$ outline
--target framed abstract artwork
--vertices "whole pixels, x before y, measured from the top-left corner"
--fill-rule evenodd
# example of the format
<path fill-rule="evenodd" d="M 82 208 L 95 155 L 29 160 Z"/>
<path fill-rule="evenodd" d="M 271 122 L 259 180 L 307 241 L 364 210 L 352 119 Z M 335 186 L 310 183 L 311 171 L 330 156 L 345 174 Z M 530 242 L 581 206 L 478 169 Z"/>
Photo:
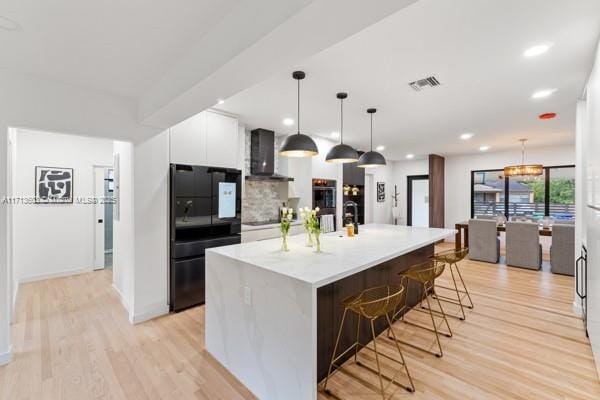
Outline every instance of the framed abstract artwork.
<path fill-rule="evenodd" d="M 385 182 L 377 182 L 377 202 L 385 202 Z"/>
<path fill-rule="evenodd" d="M 39 204 L 68 204 L 73 203 L 73 169 L 71 168 L 70 168 L 35 166 L 35 202 Z"/>

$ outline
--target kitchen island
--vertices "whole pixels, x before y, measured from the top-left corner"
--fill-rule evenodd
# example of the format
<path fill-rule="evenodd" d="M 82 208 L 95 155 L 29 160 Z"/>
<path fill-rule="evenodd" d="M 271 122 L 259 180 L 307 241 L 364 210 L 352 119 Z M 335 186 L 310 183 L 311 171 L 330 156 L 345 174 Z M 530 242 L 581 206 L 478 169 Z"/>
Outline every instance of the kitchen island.
<path fill-rule="evenodd" d="M 289 237 L 290 252 L 281 252 L 281 240 L 273 239 L 206 250 L 206 286 L 205 339 L 207 351 L 260 399 L 317 399 L 317 384 L 326 374 L 343 310 L 340 303 L 341 299 L 370 287 L 400 282 L 397 273 L 423 261 L 433 254 L 434 243 L 453 235 L 455 230 L 372 224 L 360 227 L 360 234 L 354 237 L 347 237 L 338 232 L 322 236 L 322 253 L 314 253 L 312 248 L 306 247 L 304 235 Z M 417 303 L 420 295 L 418 286 L 410 286 L 408 302 L 410 306 Z M 355 341 L 351 333 L 344 332 L 340 346 Z M 376 328 L 380 333 L 385 328 L 381 325 Z M 369 342 L 366 334 L 362 342 Z"/>

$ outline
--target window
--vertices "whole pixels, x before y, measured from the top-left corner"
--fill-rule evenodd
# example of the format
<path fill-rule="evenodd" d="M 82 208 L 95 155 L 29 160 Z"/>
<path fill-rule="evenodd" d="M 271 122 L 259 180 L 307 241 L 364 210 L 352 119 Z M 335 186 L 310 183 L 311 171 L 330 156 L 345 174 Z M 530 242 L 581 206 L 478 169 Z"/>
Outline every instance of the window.
<path fill-rule="evenodd" d="M 549 198 L 547 214 L 556 220 L 572 220 L 575 216 L 575 168 L 571 166 L 567 167 L 561 167 L 549 168 L 549 175 L 547 180 L 548 184 L 548 196 Z"/>
<path fill-rule="evenodd" d="M 504 203 L 505 180 L 502 170 L 490 170 L 486 171 L 472 171 L 472 216 L 493 216 L 505 213 Z"/>
<path fill-rule="evenodd" d="M 545 216 L 549 216 L 556 220 L 569 220 L 574 219 L 575 213 L 574 197 L 575 187 L 575 166 L 552 166 L 544 168 L 544 174 L 538 177 L 515 177 L 505 178 L 502 170 L 480 170 L 471 172 L 471 217 L 478 217 L 493 216 L 501 214 L 510 217 L 524 217 L 534 220 L 539 220 Z"/>
<path fill-rule="evenodd" d="M 510 177 L 508 180 L 508 191 L 509 195 L 508 202 L 508 210 L 507 215 L 510 217 L 525 217 L 532 220 L 537 221 L 541 219 L 545 216 L 545 186 L 546 182 L 545 177 L 547 171 L 545 170 L 543 175 L 534 177 Z"/>

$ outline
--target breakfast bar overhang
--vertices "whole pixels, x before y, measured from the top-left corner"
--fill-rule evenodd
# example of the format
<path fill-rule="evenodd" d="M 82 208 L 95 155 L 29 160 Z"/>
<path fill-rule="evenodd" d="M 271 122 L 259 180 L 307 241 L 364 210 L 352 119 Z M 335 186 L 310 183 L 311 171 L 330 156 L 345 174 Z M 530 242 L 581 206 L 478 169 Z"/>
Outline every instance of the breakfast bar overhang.
<path fill-rule="evenodd" d="M 341 299 L 373 286 L 396 284 L 400 282 L 399 273 L 418 263 L 426 261 L 434 253 L 434 244 L 455 234 L 455 230 L 372 224 L 361 227 L 360 235 L 348 237 L 336 232 L 321 237 L 322 250 L 319 254 L 305 244 L 305 237 L 301 235 L 289 237 L 290 252 L 281 251 L 281 240 L 274 239 L 215 248 L 206 251 L 206 284 L 205 339 L 207 351 L 260 399 L 316 399 L 318 382 L 326 375 L 342 313 Z M 420 300 L 420 289 L 409 287 L 408 306 L 413 306 Z M 342 336 L 341 346 L 356 339 Z"/>

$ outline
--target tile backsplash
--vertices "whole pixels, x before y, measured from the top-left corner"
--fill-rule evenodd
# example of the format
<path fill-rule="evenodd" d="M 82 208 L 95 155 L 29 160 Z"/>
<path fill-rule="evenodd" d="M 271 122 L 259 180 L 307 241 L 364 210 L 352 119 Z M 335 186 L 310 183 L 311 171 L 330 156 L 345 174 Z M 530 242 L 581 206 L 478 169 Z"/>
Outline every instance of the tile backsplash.
<path fill-rule="evenodd" d="M 280 186 L 283 183 L 264 181 L 245 181 L 245 195 L 243 201 L 243 222 L 251 222 L 277 220 L 279 216 L 279 209 L 282 205 L 283 201 L 280 196 Z"/>
<path fill-rule="evenodd" d="M 288 201 L 288 182 L 264 181 L 249 181 L 245 180 L 243 203 L 242 204 L 242 223 L 252 222 L 277 220 L 279 217 L 279 208 Z M 250 175 L 250 131 L 246 131 L 245 138 L 245 173 Z M 281 143 L 282 137 L 275 137 L 275 155 L 274 166 L 275 172 L 279 172 L 279 158 L 277 153 Z"/>

